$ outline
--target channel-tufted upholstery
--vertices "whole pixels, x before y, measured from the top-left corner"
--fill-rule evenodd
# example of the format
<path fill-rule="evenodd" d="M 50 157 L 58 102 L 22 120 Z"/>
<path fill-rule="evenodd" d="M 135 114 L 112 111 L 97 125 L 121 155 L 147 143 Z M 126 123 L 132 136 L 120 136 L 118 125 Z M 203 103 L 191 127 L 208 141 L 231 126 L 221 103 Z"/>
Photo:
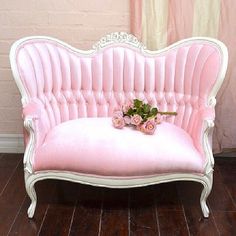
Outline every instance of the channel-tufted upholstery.
<path fill-rule="evenodd" d="M 28 99 L 24 107 L 25 114 L 35 106 L 39 108 L 42 119 L 37 122 L 41 132 L 39 136 L 37 146 L 41 145 L 46 135 L 53 127 L 69 120 L 85 117 L 104 117 L 111 116 L 114 108 L 129 99 L 137 98 L 146 100 L 164 111 L 177 111 L 178 115 L 174 117 L 169 117 L 165 120 L 184 129 L 193 138 L 195 145 L 201 153 L 200 134 L 202 122 L 199 118 L 207 114 L 210 118 L 214 119 L 214 110 L 207 105 L 207 99 L 219 73 L 220 61 L 219 49 L 214 45 L 205 41 L 198 40 L 192 41 L 156 55 L 142 54 L 137 50 L 126 45 L 118 44 L 102 49 L 98 53 L 92 52 L 87 54 L 79 53 L 55 41 L 48 39 L 32 39 L 22 43 L 18 48 L 16 54 L 17 67 L 19 71 L 20 78 L 26 91 Z"/>

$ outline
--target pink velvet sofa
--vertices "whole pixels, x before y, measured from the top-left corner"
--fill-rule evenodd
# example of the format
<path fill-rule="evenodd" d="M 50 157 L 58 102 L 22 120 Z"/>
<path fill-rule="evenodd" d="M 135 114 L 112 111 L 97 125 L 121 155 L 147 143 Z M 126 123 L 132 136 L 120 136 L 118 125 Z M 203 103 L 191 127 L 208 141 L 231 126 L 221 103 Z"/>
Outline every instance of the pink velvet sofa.
<path fill-rule="evenodd" d="M 46 179 L 59 179 L 97 186 L 113 188 L 127 188 L 143 186 L 173 181 L 196 181 L 203 185 L 200 203 L 204 217 L 209 217 L 209 210 L 206 204 L 206 200 L 212 188 L 214 159 L 212 154 L 211 141 L 215 115 L 216 95 L 223 81 L 227 66 L 227 50 L 223 43 L 211 38 L 192 38 L 180 41 L 160 51 L 150 51 L 132 35 L 120 32 L 110 34 L 104 37 L 89 50 L 85 51 L 76 49 L 59 40 L 47 37 L 28 37 L 15 42 L 11 49 L 10 56 L 11 66 L 15 80 L 22 96 L 23 114 L 26 147 L 24 157 L 25 187 L 32 202 L 28 210 L 28 217 L 33 217 L 35 211 L 37 199 L 34 184 L 38 181 Z M 154 135 L 147 135 L 128 128 L 120 130 L 112 127 L 111 118 L 114 108 L 133 98 L 144 100 L 153 104 L 163 111 L 177 111 L 178 115 L 174 117 L 168 117 L 158 126 Z"/>

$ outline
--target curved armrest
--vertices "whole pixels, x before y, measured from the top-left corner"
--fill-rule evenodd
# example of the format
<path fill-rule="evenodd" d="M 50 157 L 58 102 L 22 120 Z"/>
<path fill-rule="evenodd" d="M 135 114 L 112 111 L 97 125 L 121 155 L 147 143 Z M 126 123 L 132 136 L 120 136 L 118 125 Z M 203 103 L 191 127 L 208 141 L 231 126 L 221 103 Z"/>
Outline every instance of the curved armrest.
<path fill-rule="evenodd" d="M 47 117 L 45 113 L 45 111 L 42 104 L 35 102 L 29 102 L 23 109 L 22 115 L 24 122 L 24 127 L 27 131 L 28 132 L 24 135 L 26 147 L 24 158 L 24 162 L 25 168 L 26 169 L 30 172 L 32 171 L 32 166 L 33 156 L 34 154 L 36 149 L 43 144 L 45 138 L 50 128 L 50 127 L 47 121 Z"/>
<path fill-rule="evenodd" d="M 41 145 L 44 141 L 46 135 L 50 128 L 50 127 L 47 121 L 47 114 L 45 114 L 45 110 L 42 104 L 41 104 L 37 102 L 31 102 L 24 106 L 22 115 L 24 121 L 27 120 L 32 120 L 33 126 L 33 131 L 35 134 L 35 138 L 36 138 L 35 142 L 36 148 Z M 26 137 L 26 145 L 28 141 L 28 137 Z M 25 128 L 28 130 L 26 126 Z"/>
<path fill-rule="evenodd" d="M 205 159 L 204 158 L 205 164 L 205 168 L 206 172 L 207 172 L 211 171 L 214 165 L 214 160 L 212 152 L 212 138 L 214 123 L 215 117 L 215 113 L 214 108 L 209 107 L 205 109 L 198 112 L 195 117 L 195 125 L 190 134 L 192 137 L 195 146 Z"/>

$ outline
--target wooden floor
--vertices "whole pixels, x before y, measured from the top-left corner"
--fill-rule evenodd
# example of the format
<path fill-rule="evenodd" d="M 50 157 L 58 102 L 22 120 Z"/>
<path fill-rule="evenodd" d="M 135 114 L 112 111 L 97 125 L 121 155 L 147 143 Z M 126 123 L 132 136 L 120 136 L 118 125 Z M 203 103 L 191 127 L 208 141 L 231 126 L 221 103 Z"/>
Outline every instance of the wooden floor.
<path fill-rule="evenodd" d="M 36 189 L 38 196 L 38 203 L 34 219 L 27 219 L 27 209 L 30 202 L 26 194 L 24 186 L 23 174 L 22 155 L 12 154 L 0 154 L 0 235 L 20 235 L 24 236 L 33 235 L 53 236 L 66 235 L 80 235 L 84 236 L 95 235 L 145 235 L 149 236 L 154 235 L 161 235 L 165 236 L 172 235 L 198 235 L 202 236 L 227 235 L 231 236 L 236 235 L 236 158 L 216 158 L 216 163 L 213 190 L 208 201 L 211 213 L 209 219 L 203 219 L 199 203 L 199 199 L 202 187 L 199 183 L 185 182 L 179 182 L 127 190 L 118 190 L 92 187 L 61 181 L 48 180 L 40 182 L 36 184 Z"/>

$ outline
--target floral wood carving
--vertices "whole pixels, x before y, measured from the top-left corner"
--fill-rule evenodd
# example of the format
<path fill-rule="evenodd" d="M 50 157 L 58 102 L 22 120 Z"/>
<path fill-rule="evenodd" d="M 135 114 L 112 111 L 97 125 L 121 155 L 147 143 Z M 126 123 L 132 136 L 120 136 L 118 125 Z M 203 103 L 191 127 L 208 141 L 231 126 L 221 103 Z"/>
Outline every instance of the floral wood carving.
<path fill-rule="evenodd" d="M 141 49 L 142 50 L 146 49 L 146 48 L 143 43 L 139 42 L 139 40 L 134 36 L 125 32 L 116 32 L 107 35 L 101 38 L 97 43 L 93 45 L 93 49 L 97 50 L 105 47 L 108 45 L 115 43 L 127 43 L 131 45 Z"/>

